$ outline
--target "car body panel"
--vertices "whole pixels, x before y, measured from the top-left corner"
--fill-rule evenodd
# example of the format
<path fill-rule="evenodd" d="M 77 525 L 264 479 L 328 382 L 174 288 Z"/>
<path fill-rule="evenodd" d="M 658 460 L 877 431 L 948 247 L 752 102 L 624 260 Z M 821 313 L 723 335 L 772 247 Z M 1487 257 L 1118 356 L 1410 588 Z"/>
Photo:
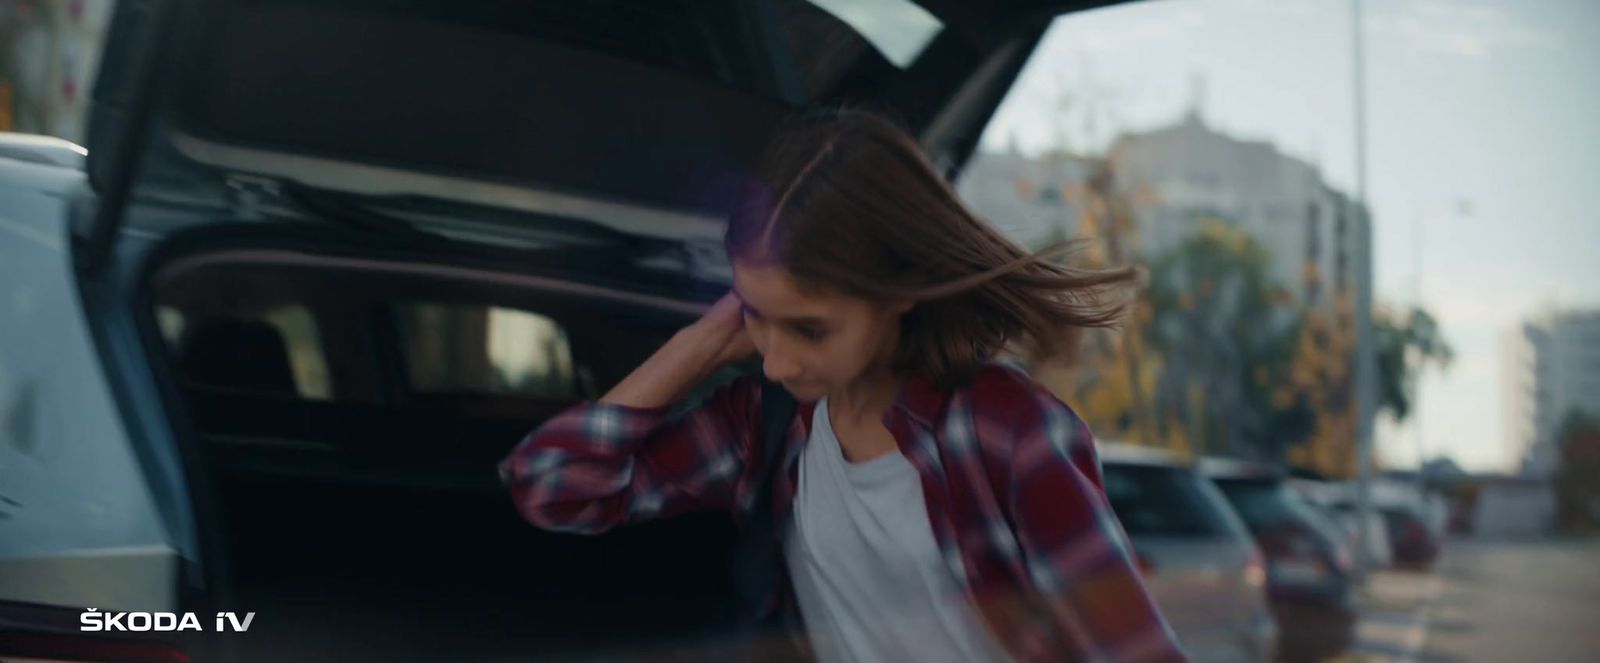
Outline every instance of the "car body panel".
<path fill-rule="evenodd" d="M 1277 627 L 1267 606 L 1259 552 L 1228 502 L 1185 460 L 1153 450 L 1112 444 L 1102 454 L 1103 476 L 1108 494 L 1144 570 L 1145 583 L 1193 661 L 1271 660 L 1276 647 Z"/>
<path fill-rule="evenodd" d="M 1354 641 L 1357 607 L 1355 603 L 1351 558 L 1342 529 L 1305 502 L 1288 486 L 1283 472 L 1260 472 L 1232 463 L 1209 464 L 1211 477 L 1237 509 L 1263 551 L 1267 562 L 1268 593 L 1280 630 L 1280 655 L 1289 660 L 1318 660 L 1345 651 Z"/>
<path fill-rule="evenodd" d="M 107 609 L 171 610 L 176 603 L 175 581 L 182 542 L 159 506 L 113 394 L 76 289 L 67 222 L 72 195 L 84 185 L 81 171 L 0 158 L 0 303 L 7 324 L 0 325 L 0 516 L 0 601 L 62 606 L 98 606 Z"/>

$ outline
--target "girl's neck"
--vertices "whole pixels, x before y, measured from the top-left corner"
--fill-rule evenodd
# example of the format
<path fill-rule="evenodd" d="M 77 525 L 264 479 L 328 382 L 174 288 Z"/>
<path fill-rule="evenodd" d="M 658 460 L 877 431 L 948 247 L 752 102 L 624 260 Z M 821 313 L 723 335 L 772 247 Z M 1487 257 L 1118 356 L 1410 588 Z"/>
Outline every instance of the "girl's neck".
<path fill-rule="evenodd" d="M 876 423 L 891 405 L 901 386 L 903 380 L 883 366 L 863 374 L 855 381 L 829 397 L 829 409 L 835 421 L 848 426 Z"/>
<path fill-rule="evenodd" d="M 897 318 L 884 336 L 874 358 L 856 379 L 829 397 L 829 410 L 835 421 L 850 427 L 878 424 L 884 412 L 891 406 L 904 381 L 892 368 L 899 336 L 899 324 Z"/>

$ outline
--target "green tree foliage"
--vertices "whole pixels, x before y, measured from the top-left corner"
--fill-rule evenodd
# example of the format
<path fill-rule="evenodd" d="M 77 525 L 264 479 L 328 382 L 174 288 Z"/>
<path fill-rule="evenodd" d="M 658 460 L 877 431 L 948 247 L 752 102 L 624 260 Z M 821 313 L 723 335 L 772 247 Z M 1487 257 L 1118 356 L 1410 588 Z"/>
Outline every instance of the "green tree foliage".
<path fill-rule="evenodd" d="M 1377 410 L 1386 412 L 1396 421 L 1403 421 L 1411 412 L 1413 395 L 1422 370 L 1430 364 L 1447 367 L 1453 359 L 1453 352 L 1436 320 L 1423 309 L 1413 308 L 1403 314 L 1382 310 L 1373 311 L 1374 340 L 1378 371 Z"/>
<path fill-rule="evenodd" d="M 1303 402 L 1280 407 L 1273 404 L 1273 386 L 1286 379 L 1296 346 L 1298 323 L 1287 293 L 1270 279 L 1268 252 L 1253 238 L 1220 218 L 1198 219 L 1198 231 L 1178 246 L 1151 261 L 1149 295 L 1152 317 L 1145 331 L 1148 344 L 1163 357 L 1162 372 L 1157 382 L 1154 405 L 1163 427 L 1176 420 L 1197 451 L 1281 458 L 1286 445 L 1304 438 L 1310 428 Z"/>
<path fill-rule="evenodd" d="M 1554 478 L 1557 503 L 1557 526 L 1564 531 L 1578 533 L 1592 533 L 1600 530 L 1600 418 L 1591 412 L 1573 411 L 1566 416 L 1558 434 L 1558 445 L 1561 461 Z"/>

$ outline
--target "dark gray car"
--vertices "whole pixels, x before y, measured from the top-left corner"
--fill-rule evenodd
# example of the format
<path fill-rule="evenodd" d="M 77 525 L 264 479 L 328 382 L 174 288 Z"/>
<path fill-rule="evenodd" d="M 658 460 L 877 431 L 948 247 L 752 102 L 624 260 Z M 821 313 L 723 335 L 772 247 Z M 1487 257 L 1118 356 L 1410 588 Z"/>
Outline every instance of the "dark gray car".
<path fill-rule="evenodd" d="M 1341 528 L 1298 495 L 1289 485 L 1282 467 L 1221 459 L 1206 459 L 1202 469 L 1221 489 L 1249 529 L 1266 558 L 1268 596 L 1281 631 L 1280 654 L 1285 661 L 1318 661 L 1343 654 L 1354 641 L 1358 615 L 1352 553 L 1345 543 Z"/>

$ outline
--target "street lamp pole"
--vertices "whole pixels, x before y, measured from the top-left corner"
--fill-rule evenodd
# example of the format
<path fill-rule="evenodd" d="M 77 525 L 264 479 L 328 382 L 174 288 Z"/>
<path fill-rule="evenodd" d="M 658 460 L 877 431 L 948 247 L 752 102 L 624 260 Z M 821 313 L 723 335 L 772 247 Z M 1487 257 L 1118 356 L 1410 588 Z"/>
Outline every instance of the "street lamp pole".
<path fill-rule="evenodd" d="M 1425 431 L 1421 403 L 1421 357 L 1416 357 L 1416 372 L 1412 375 L 1411 394 L 1411 412 L 1417 457 L 1416 485 L 1419 500 L 1425 500 L 1423 469 L 1427 460 Z M 1424 214 L 1414 214 L 1413 234 L 1413 279 L 1414 299 L 1413 312 L 1423 309 L 1423 282 L 1425 269 L 1423 259 L 1424 243 L 1423 234 Z M 1414 353 L 1408 346 L 1405 351 L 1407 355 Z"/>
<path fill-rule="evenodd" d="M 1373 434 L 1375 355 L 1372 319 L 1372 252 L 1373 246 L 1371 213 L 1366 207 L 1366 130 L 1364 33 L 1362 0 L 1351 0 L 1352 23 L 1351 27 L 1355 139 L 1355 188 L 1353 196 L 1357 212 L 1356 225 L 1361 230 L 1358 245 L 1359 262 L 1356 295 L 1357 339 L 1353 370 L 1356 392 L 1356 440 L 1358 467 L 1357 486 L 1357 550 L 1354 556 L 1357 577 L 1365 578 L 1370 566 L 1367 524 L 1371 518 L 1371 476 L 1373 468 Z"/>

